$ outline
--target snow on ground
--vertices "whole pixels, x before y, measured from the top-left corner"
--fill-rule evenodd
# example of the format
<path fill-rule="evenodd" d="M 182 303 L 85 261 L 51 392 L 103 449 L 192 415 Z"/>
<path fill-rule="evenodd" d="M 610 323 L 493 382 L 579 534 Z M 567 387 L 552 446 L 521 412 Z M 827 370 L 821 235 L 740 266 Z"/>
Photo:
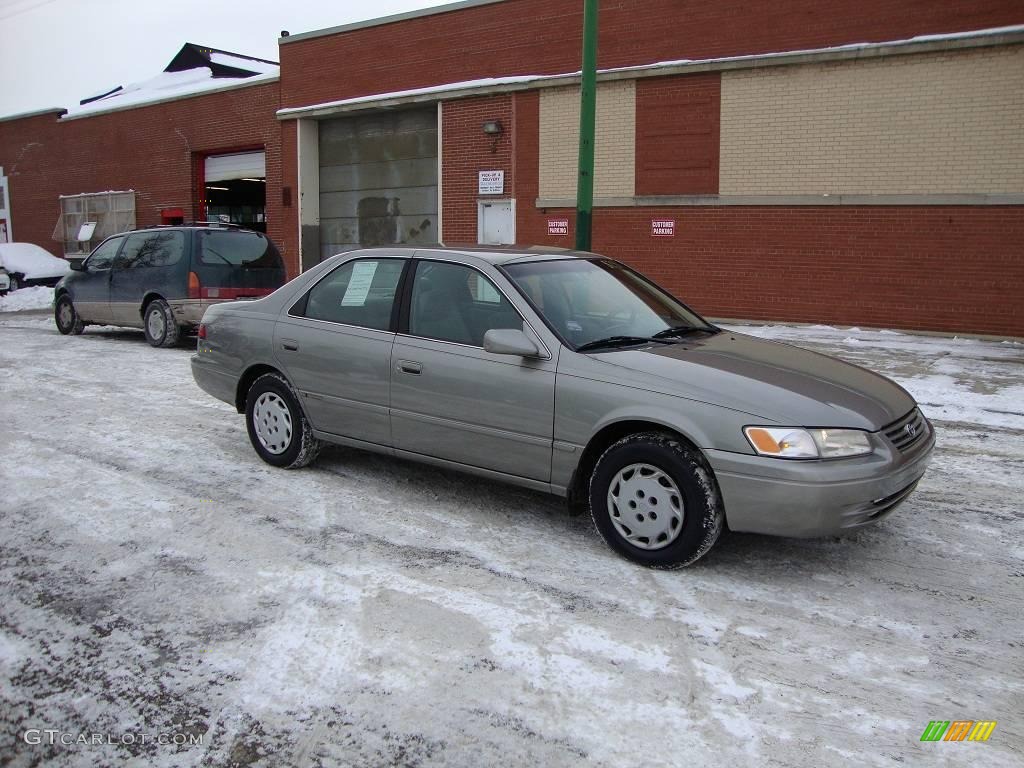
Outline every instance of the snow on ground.
<path fill-rule="evenodd" d="M 260 463 L 248 445 L 242 417 L 194 387 L 186 349 L 151 349 L 139 332 L 89 329 L 82 337 L 59 337 L 49 316 L 0 316 L 0 419 L 3 423 L 0 571 L 0 753 L 12 766 L 205 765 L 639 766 L 712 765 L 1020 765 L 1024 756 L 1024 684 L 1019 673 L 1024 633 L 1024 521 L 1018 502 L 1024 489 L 1024 424 L 1008 404 L 1024 379 L 1024 349 L 1016 345 L 843 329 L 746 326 L 740 330 L 840 355 L 895 377 L 920 396 L 939 433 L 935 460 L 915 495 L 887 522 L 846 539 L 790 540 L 731 534 L 695 567 L 670 574 L 638 568 L 609 552 L 584 518 L 567 517 L 552 497 L 348 449 L 328 449 L 314 468 L 289 473 Z M 999 723 L 988 743 L 920 743 L 920 734 L 932 719 L 996 719 Z M 26 745 L 19 735 L 30 728 L 115 735 L 112 744 Z M 203 735 L 201 746 L 121 745 L 120 735 L 165 733 Z"/>
<path fill-rule="evenodd" d="M 42 286 L 32 286 L 8 293 L 0 297 L 0 312 L 11 312 L 27 310 L 49 309 L 53 304 L 54 288 Z"/>

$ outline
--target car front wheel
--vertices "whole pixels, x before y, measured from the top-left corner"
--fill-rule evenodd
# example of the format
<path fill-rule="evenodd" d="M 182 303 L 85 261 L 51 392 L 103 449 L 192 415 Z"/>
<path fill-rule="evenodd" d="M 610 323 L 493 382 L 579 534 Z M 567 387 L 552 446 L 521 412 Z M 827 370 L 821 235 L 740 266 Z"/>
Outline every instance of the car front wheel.
<path fill-rule="evenodd" d="M 248 391 L 246 402 L 246 419 L 249 438 L 258 455 L 266 462 L 274 466 L 290 469 L 305 467 L 314 461 L 319 453 L 322 444 L 313 435 L 311 426 L 306 418 L 290 385 L 284 377 L 276 373 L 268 373 L 257 378 Z"/>
<path fill-rule="evenodd" d="M 59 332 L 64 335 L 72 334 L 79 335 L 84 331 L 85 325 L 75 309 L 72 300 L 68 295 L 64 294 L 57 301 L 55 305 L 55 322 Z"/>
<path fill-rule="evenodd" d="M 590 485 L 590 506 L 594 523 L 604 539 L 616 552 L 639 564 L 662 569 L 679 568 L 695 562 L 711 548 L 720 536 L 724 522 L 724 509 L 713 474 L 701 455 L 671 435 L 652 432 L 627 436 L 608 448 L 599 459 L 592 473 Z"/>
<path fill-rule="evenodd" d="M 154 299 L 146 307 L 144 314 L 144 329 L 146 338 L 149 344 L 154 347 L 171 347 L 177 345 L 180 331 L 174 320 L 172 311 L 166 301 L 162 299 Z"/>

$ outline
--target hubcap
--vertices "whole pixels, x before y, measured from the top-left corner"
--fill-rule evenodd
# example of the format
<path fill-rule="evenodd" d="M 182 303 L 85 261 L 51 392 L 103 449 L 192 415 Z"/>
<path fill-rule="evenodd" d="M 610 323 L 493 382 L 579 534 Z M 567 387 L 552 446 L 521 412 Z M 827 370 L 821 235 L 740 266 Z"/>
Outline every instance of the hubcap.
<path fill-rule="evenodd" d="M 252 418 L 254 427 L 261 444 L 271 454 L 279 454 L 285 451 L 290 444 L 292 437 L 292 416 L 290 410 L 284 400 L 273 392 L 265 392 L 259 396 L 254 406 Z"/>
<path fill-rule="evenodd" d="M 151 338 L 156 339 L 161 339 L 165 332 L 165 319 L 162 312 L 159 307 L 155 307 L 149 311 L 147 319 L 147 328 Z"/>
<path fill-rule="evenodd" d="M 69 327 L 72 323 L 72 310 L 69 302 L 65 301 L 61 303 L 58 312 L 58 317 L 62 327 Z"/>
<path fill-rule="evenodd" d="M 652 465 L 640 463 L 627 466 L 618 472 L 610 485 L 607 500 L 608 513 L 618 533 L 631 544 L 641 549 L 654 550 L 666 547 L 677 538 L 682 529 L 684 517 L 684 507 L 683 498 L 675 482 L 665 472 Z"/>

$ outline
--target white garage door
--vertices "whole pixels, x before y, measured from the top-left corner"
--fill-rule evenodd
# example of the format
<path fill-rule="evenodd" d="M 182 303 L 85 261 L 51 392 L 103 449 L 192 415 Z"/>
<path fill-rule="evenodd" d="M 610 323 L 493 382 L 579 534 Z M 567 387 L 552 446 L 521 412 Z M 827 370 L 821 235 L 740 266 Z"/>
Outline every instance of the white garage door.
<path fill-rule="evenodd" d="M 205 161 L 205 181 L 209 182 L 248 178 L 265 178 L 266 172 L 265 152 L 253 152 L 208 156 Z"/>

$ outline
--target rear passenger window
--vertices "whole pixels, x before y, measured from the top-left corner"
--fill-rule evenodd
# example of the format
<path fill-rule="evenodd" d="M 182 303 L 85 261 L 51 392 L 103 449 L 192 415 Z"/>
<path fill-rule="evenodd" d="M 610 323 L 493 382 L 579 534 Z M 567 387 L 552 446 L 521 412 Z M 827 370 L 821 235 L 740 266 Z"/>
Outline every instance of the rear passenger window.
<path fill-rule="evenodd" d="M 339 267 L 318 283 L 309 293 L 304 316 L 308 318 L 381 330 L 389 329 L 398 284 L 405 262 L 400 259 L 355 260 Z"/>
<path fill-rule="evenodd" d="M 179 262 L 184 252 L 185 242 L 185 233 L 181 231 L 152 231 L 129 235 L 124 247 L 116 260 L 115 267 L 122 269 L 128 269 L 171 266 Z"/>

